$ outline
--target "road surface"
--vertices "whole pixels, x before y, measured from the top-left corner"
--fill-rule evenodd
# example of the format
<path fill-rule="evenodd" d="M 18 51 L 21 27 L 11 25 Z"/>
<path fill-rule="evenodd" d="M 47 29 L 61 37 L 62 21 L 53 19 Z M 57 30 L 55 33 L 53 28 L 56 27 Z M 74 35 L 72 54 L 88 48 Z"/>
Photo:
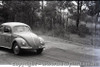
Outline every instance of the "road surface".
<path fill-rule="evenodd" d="M 11 50 L 6 49 L 2 48 L 0 48 L 0 64 L 4 64 L 4 65 L 8 64 L 17 65 L 24 65 L 22 64 L 26 65 L 24 64 L 28 65 L 41 64 L 48 65 L 52 64 L 50 65 L 69 65 L 67 64 L 76 65 L 80 65 L 80 67 L 100 67 L 100 55 L 99 53 L 100 49 L 98 48 L 88 47 L 74 44 L 67 42 L 61 39 L 48 36 L 41 36 L 45 39 L 46 43 L 46 47 L 42 54 L 41 55 L 37 55 L 32 51 L 25 51 L 20 55 L 18 56 L 13 54 Z"/>

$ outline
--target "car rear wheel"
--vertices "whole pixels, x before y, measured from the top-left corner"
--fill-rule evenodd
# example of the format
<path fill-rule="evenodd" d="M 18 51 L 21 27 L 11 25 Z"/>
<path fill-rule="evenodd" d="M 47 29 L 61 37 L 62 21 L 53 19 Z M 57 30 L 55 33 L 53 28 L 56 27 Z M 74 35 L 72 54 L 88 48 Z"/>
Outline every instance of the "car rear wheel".
<path fill-rule="evenodd" d="M 21 50 L 18 44 L 19 43 L 14 43 L 13 50 L 14 54 L 19 55 L 20 54 L 20 50 Z"/>
<path fill-rule="evenodd" d="M 36 50 L 37 54 L 41 54 L 43 52 L 43 48 L 39 49 Z"/>

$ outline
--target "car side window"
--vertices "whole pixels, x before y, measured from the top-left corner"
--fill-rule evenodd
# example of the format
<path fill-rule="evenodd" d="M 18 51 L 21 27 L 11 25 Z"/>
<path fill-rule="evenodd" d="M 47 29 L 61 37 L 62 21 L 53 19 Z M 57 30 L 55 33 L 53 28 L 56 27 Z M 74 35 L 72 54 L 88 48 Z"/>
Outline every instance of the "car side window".
<path fill-rule="evenodd" d="M 5 26 L 4 29 L 4 33 L 11 33 L 11 28 L 9 26 Z"/>

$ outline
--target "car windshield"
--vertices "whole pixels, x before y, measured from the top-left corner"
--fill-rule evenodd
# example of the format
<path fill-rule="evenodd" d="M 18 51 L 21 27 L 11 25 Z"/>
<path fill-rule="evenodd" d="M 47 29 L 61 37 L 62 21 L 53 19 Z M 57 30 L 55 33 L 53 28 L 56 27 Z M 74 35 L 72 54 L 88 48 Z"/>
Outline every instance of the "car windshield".
<path fill-rule="evenodd" d="M 13 29 L 14 32 L 19 32 L 17 33 L 22 32 L 30 32 L 30 28 L 27 26 L 15 26 Z"/>

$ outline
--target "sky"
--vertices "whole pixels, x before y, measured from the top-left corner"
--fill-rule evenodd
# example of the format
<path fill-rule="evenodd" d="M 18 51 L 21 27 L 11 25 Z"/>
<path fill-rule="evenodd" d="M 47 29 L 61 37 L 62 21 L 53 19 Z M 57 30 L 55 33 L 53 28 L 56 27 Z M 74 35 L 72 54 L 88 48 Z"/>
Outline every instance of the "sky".
<path fill-rule="evenodd" d="M 45 6 L 47 2 L 45 1 L 43 1 L 44 6 Z M 42 5 L 42 1 L 40 1 L 40 5 Z"/>
<path fill-rule="evenodd" d="M 0 5 L 2 5 L 2 1 L 0 1 Z"/>

